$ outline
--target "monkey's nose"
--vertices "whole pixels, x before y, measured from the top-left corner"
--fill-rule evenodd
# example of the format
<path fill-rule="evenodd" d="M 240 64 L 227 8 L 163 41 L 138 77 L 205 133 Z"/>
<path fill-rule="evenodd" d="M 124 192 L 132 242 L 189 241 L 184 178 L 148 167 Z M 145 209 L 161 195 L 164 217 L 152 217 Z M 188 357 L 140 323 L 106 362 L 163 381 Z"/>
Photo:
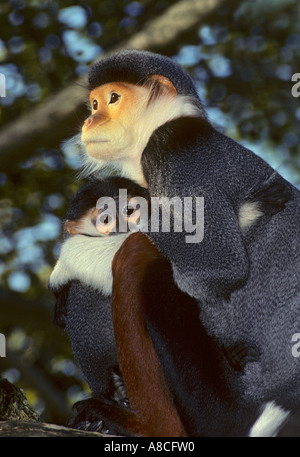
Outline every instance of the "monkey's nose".
<path fill-rule="evenodd" d="M 86 119 L 84 123 L 84 126 L 87 127 L 93 122 L 93 121 L 92 117 L 90 117 Z"/>

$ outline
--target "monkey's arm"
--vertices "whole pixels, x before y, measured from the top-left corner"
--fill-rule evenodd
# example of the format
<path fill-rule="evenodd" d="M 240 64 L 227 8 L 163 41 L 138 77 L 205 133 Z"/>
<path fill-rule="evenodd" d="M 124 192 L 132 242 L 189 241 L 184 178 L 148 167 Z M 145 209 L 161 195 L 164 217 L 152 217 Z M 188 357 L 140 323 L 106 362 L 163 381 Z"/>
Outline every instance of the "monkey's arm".
<path fill-rule="evenodd" d="M 53 314 L 53 323 L 64 330 L 66 325 L 67 307 L 68 297 L 72 278 L 66 275 L 67 268 L 66 270 L 63 260 L 64 256 L 61 254 L 50 277 L 48 284 L 48 289 L 55 295 L 56 299 Z"/>
<path fill-rule="evenodd" d="M 53 292 L 56 298 L 56 302 L 54 307 L 53 316 L 53 320 L 54 324 L 63 329 L 65 329 L 66 325 L 67 311 L 67 304 L 69 291 L 70 287 L 70 283 L 67 283 L 59 289 L 52 289 L 50 284 L 49 289 Z"/>
<path fill-rule="evenodd" d="M 143 290 L 143 280 L 147 273 L 148 265 L 162 257 L 152 244 L 153 250 L 144 251 L 144 235 L 137 233 L 129 237 L 115 256 L 112 267 L 113 271 L 113 286 L 112 309 L 114 327 L 119 363 L 132 409 L 140 420 L 145 436 L 185 436 L 184 429 L 173 403 L 151 340 L 146 329 Z"/>
<path fill-rule="evenodd" d="M 149 235 L 159 249 L 171 262 L 175 280 L 180 289 L 203 302 L 210 302 L 220 298 L 229 298 L 232 291 L 244 285 L 249 275 L 249 261 L 247 247 L 239 222 L 240 205 L 249 196 L 254 184 L 265 181 L 274 171 L 261 159 L 247 149 L 215 131 L 206 121 L 194 118 L 181 118 L 165 124 L 154 132 L 142 156 L 143 169 L 151 197 L 178 197 L 183 203 L 183 232 L 173 232 L 171 219 L 171 233 L 157 232 L 150 231 Z M 185 222 L 191 221 L 187 209 L 185 197 L 193 197 L 192 220 L 197 223 L 196 197 L 204 197 L 204 215 L 202 219 L 198 217 L 198 226 L 194 227 L 194 235 L 204 227 L 203 238 L 195 236 L 187 240 L 190 234 Z M 274 208 L 276 202 L 270 198 L 270 203 Z"/>
<path fill-rule="evenodd" d="M 175 232 L 172 227 L 176 214 L 171 212 L 171 232 L 158 232 L 150 231 L 149 235 L 161 253 L 171 261 L 175 281 L 180 289 L 201 301 L 207 302 L 230 296 L 231 291 L 245 283 L 249 273 L 249 261 L 244 242 L 242 238 L 233 204 L 224 189 L 218 185 L 218 165 L 216 157 L 210 155 L 211 149 L 211 134 L 208 124 L 199 119 L 186 118 L 173 121 L 161 127 L 152 135 L 142 157 L 143 169 L 151 197 L 163 196 L 169 198 L 177 197 L 182 202 L 183 210 L 182 232 Z M 204 213 L 202 217 L 196 206 L 196 196 L 204 199 Z M 192 212 L 188 215 L 188 202 L 184 197 L 192 197 Z M 192 229 L 194 233 L 189 230 L 188 223 L 197 225 Z M 199 144 L 199 128 L 204 141 Z M 212 171 L 215 165 L 214 179 Z"/>

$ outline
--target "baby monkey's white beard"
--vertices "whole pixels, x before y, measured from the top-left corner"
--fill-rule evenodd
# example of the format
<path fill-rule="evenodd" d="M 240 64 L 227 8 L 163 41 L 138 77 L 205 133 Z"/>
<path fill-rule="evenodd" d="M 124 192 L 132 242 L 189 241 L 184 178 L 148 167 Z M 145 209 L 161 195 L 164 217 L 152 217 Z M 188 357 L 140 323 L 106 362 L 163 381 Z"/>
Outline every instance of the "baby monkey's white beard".
<path fill-rule="evenodd" d="M 132 233 L 127 233 L 117 234 L 116 236 L 98 237 L 89 237 L 79 234 L 69 237 L 63 244 L 61 248 L 60 256 L 50 277 L 49 283 L 52 290 L 56 291 L 71 281 L 76 280 L 81 281 L 82 283 L 90 286 L 106 295 L 111 295 L 112 291 L 112 266 L 113 257 L 127 237 Z"/>

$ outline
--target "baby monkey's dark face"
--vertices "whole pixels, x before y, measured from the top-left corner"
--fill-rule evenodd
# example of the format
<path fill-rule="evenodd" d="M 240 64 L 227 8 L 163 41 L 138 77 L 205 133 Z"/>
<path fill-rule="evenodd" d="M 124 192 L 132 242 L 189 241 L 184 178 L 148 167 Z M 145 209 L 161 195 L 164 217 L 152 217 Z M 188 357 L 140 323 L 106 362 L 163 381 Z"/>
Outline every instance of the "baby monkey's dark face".
<path fill-rule="evenodd" d="M 66 220 L 64 227 L 65 231 L 72 235 L 80 234 L 82 235 L 103 237 L 122 233 L 139 231 L 141 228 L 141 211 L 141 203 L 140 199 L 144 197 L 135 197 L 127 196 L 126 198 L 112 197 L 102 197 L 96 202 L 94 207 L 88 209 L 84 215 L 79 220 Z M 144 217 L 144 218 L 148 218 L 146 212 Z"/>

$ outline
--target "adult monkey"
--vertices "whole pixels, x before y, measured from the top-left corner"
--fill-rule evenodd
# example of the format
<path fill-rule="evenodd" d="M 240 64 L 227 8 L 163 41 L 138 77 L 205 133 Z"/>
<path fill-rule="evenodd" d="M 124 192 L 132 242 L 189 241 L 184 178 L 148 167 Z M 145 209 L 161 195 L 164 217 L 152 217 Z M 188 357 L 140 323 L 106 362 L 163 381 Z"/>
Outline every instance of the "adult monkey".
<path fill-rule="evenodd" d="M 276 404 L 290 411 L 300 399 L 296 384 L 297 368 L 290 356 L 290 341 L 298 326 L 299 287 L 296 279 L 299 268 L 299 192 L 255 154 L 213 129 L 207 120 L 191 79 L 179 66 L 169 59 L 155 54 L 133 51 L 124 51 L 101 61 L 92 67 L 89 77 L 93 114 L 85 123 L 82 137 L 91 171 L 102 168 L 104 164 L 110 163 L 141 183 L 145 179 L 151 196 L 168 197 L 205 196 L 205 234 L 202 242 L 186 244 L 185 232 L 148 234 L 161 252 L 171 261 L 175 282 L 181 290 L 198 300 L 201 310 L 201 318 L 207 330 L 228 348 L 240 341 L 246 348 L 243 369 L 239 378 L 239 390 L 248 401 L 260 399 L 266 403 L 276 399 Z M 281 209 L 280 191 L 275 199 L 270 195 L 272 211 L 266 215 L 260 211 L 259 203 L 251 200 L 251 191 L 269 181 L 287 197 L 286 209 L 276 214 L 276 204 Z M 144 99 L 141 92 L 156 81 L 152 91 L 151 103 Z M 282 338 L 274 338 L 273 327 L 282 329 Z M 276 409 L 281 418 L 287 417 L 280 407 Z M 279 348 L 280 360 L 275 360 L 275 347 Z M 132 116 L 123 115 L 122 104 Z M 256 359 L 249 357 L 250 349 L 254 352 Z M 281 311 L 289 309 L 287 314 L 282 318 Z M 108 116 L 109 108 L 115 116 Z M 243 203 L 249 198 L 248 205 Z"/>
<path fill-rule="evenodd" d="M 153 53 L 134 51 L 123 51 L 92 65 L 89 75 L 89 85 L 92 114 L 83 124 L 81 140 L 85 149 L 84 164 L 86 174 L 103 170 L 107 173 L 107 167 L 116 168 L 124 175 L 148 186 L 151 197 L 176 197 L 205 196 L 205 237 L 201 243 L 186 243 L 186 232 L 169 233 L 151 232 L 150 236 L 163 254 L 171 260 L 175 280 L 180 289 L 201 301 L 209 302 L 225 295 L 229 297 L 231 292 L 245 283 L 249 274 L 249 258 L 240 225 L 246 230 L 248 221 L 259 219 L 260 213 L 258 204 L 248 205 L 245 210 L 244 203 L 254 189 L 273 175 L 274 170 L 255 154 L 213 129 L 208 120 L 191 78 L 181 67 L 169 58 Z M 271 179 L 279 186 L 293 188 L 276 173 Z"/>

